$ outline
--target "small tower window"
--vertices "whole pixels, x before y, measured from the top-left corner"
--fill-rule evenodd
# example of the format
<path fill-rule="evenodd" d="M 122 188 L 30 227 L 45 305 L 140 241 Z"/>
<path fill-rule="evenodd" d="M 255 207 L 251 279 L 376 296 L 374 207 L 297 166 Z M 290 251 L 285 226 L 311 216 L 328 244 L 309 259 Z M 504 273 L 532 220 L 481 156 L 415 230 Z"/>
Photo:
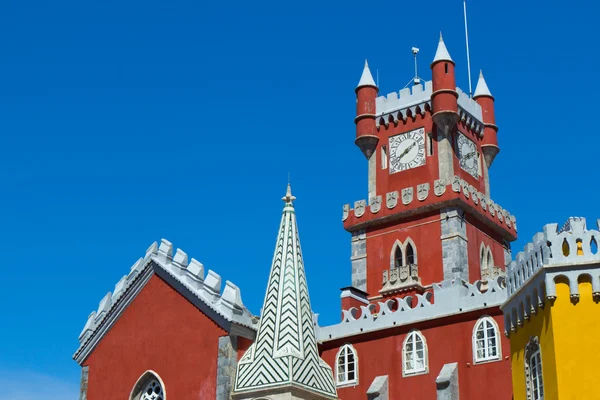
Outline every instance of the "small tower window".
<path fill-rule="evenodd" d="M 448 63 L 445 63 L 445 73 L 448 74 L 449 70 Z"/>
<path fill-rule="evenodd" d="M 429 143 L 428 154 L 429 156 L 433 155 L 433 135 L 431 132 L 428 136 Z"/>
<path fill-rule="evenodd" d="M 336 360 L 337 380 L 337 385 L 356 384 L 358 380 L 357 377 L 357 361 L 356 352 L 351 345 L 348 344 L 341 347 Z"/>
<path fill-rule="evenodd" d="M 383 169 L 387 169 L 388 167 L 388 161 L 387 146 L 383 145 L 381 151 L 381 168 Z"/>
<path fill-rule="evenodd" d="M 427 372 L 427 349 L 425 339 L 419 331 L 413 331 L 408 334 L 403 347 L 403 358 L 404 362 L 403 369 L 404 375 L 412 375 Z"/>
<path fill-rule="evenodd" d="M 475 363 L 496 360 L 500 360 L 499 340 L 498 329 L 495 322 L 489 317 L 484 317 L 479 320 L 475 326 L 473 338 L 474 361 Z"/>
<path fill-rule="evenodd" d="M 402 252 L 400 248 L 400 246 L 397 246 L 394 253 L 394 266 L 395 268 L 399 268 L 403 265 L 403 261 Z"/>

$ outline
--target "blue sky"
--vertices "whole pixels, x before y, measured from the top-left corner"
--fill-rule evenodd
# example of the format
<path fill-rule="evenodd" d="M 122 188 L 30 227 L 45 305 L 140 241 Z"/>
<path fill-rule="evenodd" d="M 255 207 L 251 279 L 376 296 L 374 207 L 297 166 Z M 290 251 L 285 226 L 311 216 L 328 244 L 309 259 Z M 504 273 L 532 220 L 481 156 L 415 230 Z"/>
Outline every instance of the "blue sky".
<path fill-rule="evenodd" d="M 76 398 L 80 370 L 71 357 L 88 314 L 153 241 L 165 238 L 242 288 L 243 301 L 255 312 L 259 311 L 270 265 L 288 172 L 291 176 L 313 306 L 323 324 L 338 322 L 339 288 L 350 284 L 350 238 L 341 225 L 341 205 L 366 197 L 366 161 L 354 144 L 355 91 L 365 57 L 379 74 L 382 95 L 403 88 L 412 76 L 411 46 L 420 47 L 420 75 L 427 80 L 440 29 L 457 66 L 458 86 L 468 88 L 461 1 L 397 2 L 257 2 L 141 1 L 5 1 L 0 6 L 0 239 L 3 246 L 0 330 L 0 375 L 9 400 L 40 398 L 35 386 L 53 386 L 58 398 Z M 492 199 L 517 216 L 520 238 L 512 249 L 519 250 L 546 222 L 563 222 L 569 215 L 600 217 L 594 206 L 599 191 L 595 183 L 599 137 L 595 131 L 600 81 L 593 76 L 597 62 L 597 6 L 582 0 L 563 2 L 469 1 L 473 75 L 482 67 L 495 98 L 501 151 L 491 170 Z"/>

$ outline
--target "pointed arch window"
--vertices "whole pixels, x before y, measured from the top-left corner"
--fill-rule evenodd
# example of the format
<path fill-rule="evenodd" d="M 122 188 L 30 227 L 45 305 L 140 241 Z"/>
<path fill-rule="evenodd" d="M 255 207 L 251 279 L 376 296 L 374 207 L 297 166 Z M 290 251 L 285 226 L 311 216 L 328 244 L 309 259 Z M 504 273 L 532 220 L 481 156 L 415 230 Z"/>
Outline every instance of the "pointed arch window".
<path fill-rule="evenodd" d="M 353 384 L 357 384 L 358 380 L 358 363 L 356 351 L 351 345 L 347 344 L 341 347 L 336 358 L 337 384 L 339 386 Z"/>
<path fill-rule="evenodd" d="M 403 346 L 403 374 L 404 376 L 426 373 L 428 368 L 428 358 L 426 341 L 423 335 L 418 331 L 411 331 L 408 335 Z"/>
<path fill-rule="evenodd" d="M 499 331 L 497 324 L 491 317 L 486 316 L 479 319 L 474 328 L 473 339 L 473 343 L 474 363 L 478 363 L 499 360 L 501 357 L 501 353 Z"/>
<path fill-rule="evenodd" d="M 527 398 L 533 400 L 544 400 L 544 393 L 541 352 L 538 339 L 536 336 L 530 340 L 526 347 L 525 354 L 525 370 L 527 390 Z"/>
<path fill-rule="evenodd" d="M 146 371 L 137 381 L 129 397 L 130 400 L 166 400 L 166 395 L 163 381 L 161 379 L 157 374 L 152 371 Z"/>

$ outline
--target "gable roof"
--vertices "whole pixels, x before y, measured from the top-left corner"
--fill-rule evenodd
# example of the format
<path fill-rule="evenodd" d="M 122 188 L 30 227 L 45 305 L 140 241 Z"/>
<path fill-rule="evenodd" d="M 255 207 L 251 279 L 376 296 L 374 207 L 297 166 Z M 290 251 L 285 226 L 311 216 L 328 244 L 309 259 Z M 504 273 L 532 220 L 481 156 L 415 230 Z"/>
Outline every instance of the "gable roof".
<path fill-rule="evenodd" d="M 154 274 L 159 276 L 224 330 L 253 340 L 256 334 L 257 324 L 255 318 L 242 302 L 240 289 L 230 281 L 225 281 L 225 287 L 221 293 L 222 280 L 218 274 L 210 269 L 205 277 L 203 265 L 193 258 L 188 262 L 188 255 L 178 248 L 173 256 L 173 244 L 162 238 L 160 248 L 155 241 L 147 250 L 145 256 L 135 263 L 128 274 L 122 277 L 116 285 L 113 293 L 108 292 L 100 302 L 98 309 L 91 313 L 79 337 L 80 346 L 73 357 L 78 363 L 82 363 Z"/>
<path fill-rule="evenodd" d="M 312 392 L 311 398 L 328 399 L 337 399 L 336 388 L 331 367 L 326 364 L 319 356 L 317 345 L 313 315 L 310 302 L 294 207 L 291 201 L 295 199 L 288 184 L 285 202 L 269 278 L 256 340 L 238 363 L 234 388 L 234 395 L 246 397 L 250 391 L 256 393 L 268 389 L 280 389 L 293 387 Z"/>

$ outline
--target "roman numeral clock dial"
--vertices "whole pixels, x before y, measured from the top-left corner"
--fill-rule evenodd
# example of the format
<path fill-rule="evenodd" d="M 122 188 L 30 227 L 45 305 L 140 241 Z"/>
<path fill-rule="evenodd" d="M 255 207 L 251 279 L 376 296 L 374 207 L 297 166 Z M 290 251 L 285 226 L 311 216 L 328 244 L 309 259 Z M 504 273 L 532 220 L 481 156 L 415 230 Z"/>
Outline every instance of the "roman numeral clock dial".
<path fill-rule="evenodd" d="M 390 166 L 389 168 L 390 174 L 407 170 L 413 168 L 421 166 L 425 164 L 425 131 L 423 127 L 409 132 L 394 136 L 389 138 L 390 158 Z"/>
<path fill-rule="evenodd" d="M 476 144 L 464 135 L 459 132 L 457 139 L 457 149 L 460 167 L 471 175 L 477 179 L 479 178 L 479 159 Z"/>

